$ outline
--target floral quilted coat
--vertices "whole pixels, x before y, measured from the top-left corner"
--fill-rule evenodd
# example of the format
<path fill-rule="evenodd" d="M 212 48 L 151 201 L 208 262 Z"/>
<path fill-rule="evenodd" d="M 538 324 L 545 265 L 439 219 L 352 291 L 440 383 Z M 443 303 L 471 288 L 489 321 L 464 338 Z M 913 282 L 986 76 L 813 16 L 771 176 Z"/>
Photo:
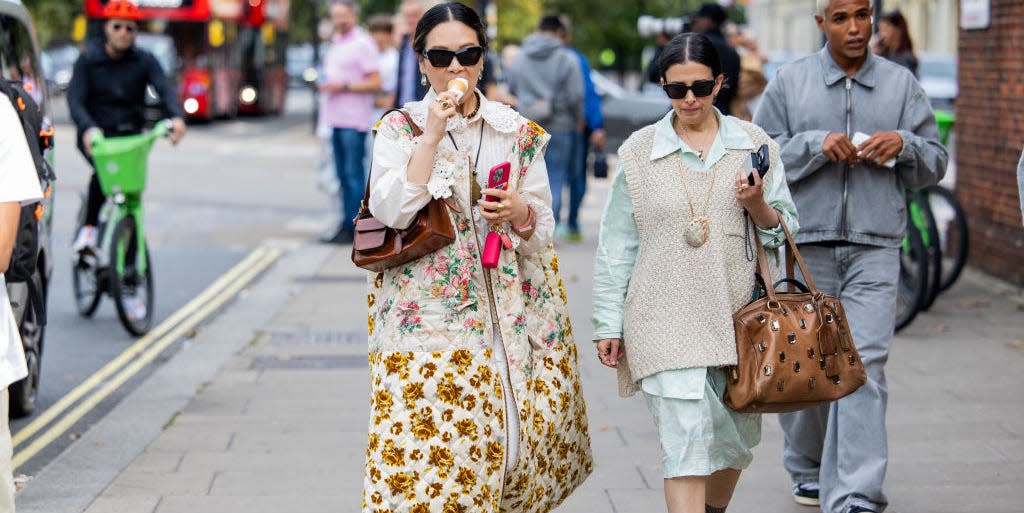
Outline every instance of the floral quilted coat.
<path fill-rule="evenodd" d="M 362 510 L 366 513 L 548 512 L 556 506 L 590 474 L 592 463 L 586 413 L 578 375 L 577 355 L 556 254 L 551 247 L 529 255 L 506 249 L 496 269 L 486 271 L 481 265 L 482 225 L 469 201 L 472 159 L 468 151 L 439 151 L 457 208 L 449 211 L 458 236 L 451 245 L 406 265 L 391 269 L 371 279 L 368 305 L 371 406 Z M 538 126 L 516 115 L 517 126 L 506 134 L 512 171 L 509 187 L 517 187 L 550 137 Z M 377 137 L 401 139 L 407 148 L 413 140 L 412 130 L 401 113 L 391 113 L 379 124 Z M 505 395 L 512 393 L 519 425 L 518 440 L 511 440 Z M 513 465 L 508 460 L 511 447 L 518 447 L 518 456 Z M 495 340 L 503 344 L 507 365 L 497 361 L 503 355 Z M 497 319 L 498 334 L 492 328 L 492 315 Z M 509 390 L 503 379 L 504 368 L 508 373 Z"/>

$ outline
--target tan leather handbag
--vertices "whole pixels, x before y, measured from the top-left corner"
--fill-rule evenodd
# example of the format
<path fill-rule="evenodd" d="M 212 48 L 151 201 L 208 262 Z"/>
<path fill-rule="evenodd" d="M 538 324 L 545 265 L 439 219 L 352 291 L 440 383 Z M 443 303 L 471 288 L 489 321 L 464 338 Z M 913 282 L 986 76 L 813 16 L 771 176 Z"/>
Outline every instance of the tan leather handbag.
<path fill-rule="evenodd" d="M 757 252 L 757 267 L 763 282 L 764 296 L 747 304 L 733 315 L 738 357 L 738 365 L 725 368 L 729 378 L 723 398 L 724 403 L 734 410 L 751 413 L 777 413 L 794 411 L 836 400 L 853 392 L 866 382 L 867 376 L 857 350 L 840 300 L 817 289 L 786 226 L 781 223 L 786 236 L 787 256 L 796 260 L 806 284 L 800 283 L 791 276 L 782 281 L 798 285 L 799 291 L 775 292 L 765 251 L 759 237 L 754 235 Z"/>
<path fill-rule="evenodd" d="M 371 271 L 378 272 L 407 263 L 436 251 L 452 243 L 456 236 L 449 214 L 447 203 L 433 197 L 416 215 L 411 225 L 404 229 L 396 229 L 387 226 L 375 218 L 368 209 L 370 188 L 368 175 L 363 200 L 355 220 L 352 259 L 356 266 Z M 399 109 L 392 109 L 401 112 L 410 126 L 415 137 L 421 135 L 422 131 L 411 119 L 406 111 Z"/>

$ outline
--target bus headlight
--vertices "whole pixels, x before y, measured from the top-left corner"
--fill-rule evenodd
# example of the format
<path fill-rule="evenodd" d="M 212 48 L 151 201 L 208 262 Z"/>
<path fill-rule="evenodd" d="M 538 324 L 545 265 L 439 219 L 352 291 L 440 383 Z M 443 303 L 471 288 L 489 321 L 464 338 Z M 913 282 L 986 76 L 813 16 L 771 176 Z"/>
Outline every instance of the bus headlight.
<path fill-rule="evenodd" d="M 195 114 L 199 109 L 199 103 L 197 99 L 193 98 L 187 98 L 183 104 L 184 111 L 188 114 Z"/>
<path fill-rule="evenodd" d="M 251 86 L 245 86 L 241 91 L 239 97 L 240 100 L 243 104 L 250 105 L 255 103 L 257 98 L 257 91 Z"/>

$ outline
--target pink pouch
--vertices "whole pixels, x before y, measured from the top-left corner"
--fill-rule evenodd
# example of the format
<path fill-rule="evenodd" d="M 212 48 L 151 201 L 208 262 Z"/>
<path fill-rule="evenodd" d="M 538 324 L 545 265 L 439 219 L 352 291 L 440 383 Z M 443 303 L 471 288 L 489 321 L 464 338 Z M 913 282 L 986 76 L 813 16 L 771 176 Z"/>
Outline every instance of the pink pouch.
<path fill-rule="evenodd" d="M 491 232 L 489 232 L 485 241 L 484 247 L 481 259 L 483 267 L 487 269 L 493 269 L 497 267 L 502 247 L 502 241 L 500 235 L 492 230 Z"/>

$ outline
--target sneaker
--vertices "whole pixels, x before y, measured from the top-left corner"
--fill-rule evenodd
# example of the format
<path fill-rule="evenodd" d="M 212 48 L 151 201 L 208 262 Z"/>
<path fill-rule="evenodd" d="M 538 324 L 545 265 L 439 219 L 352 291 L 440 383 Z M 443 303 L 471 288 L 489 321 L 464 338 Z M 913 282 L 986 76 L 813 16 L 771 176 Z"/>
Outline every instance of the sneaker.
<path fill-rule="evenodd" d="M 812 506 L 816 507 L 820 506 L 819 491 L 819 485 L 816 483 L 799 483 L 794 485 L 793 490 L 793 497 L 795 502 L 800 505 L 807 506 Z"/>
<path fill-rule="evenodd" d="M 576 243 L 581 242 L 585 239 L 580 231 L 570 230 L 566 235 L 566 241 Z"/>
<path fill-rule="evenodd" d="M 135 322 L 145 319 L 147 312 L 147 308 L 145 303 L 139 295 L 135 294 L 136 295 L 124 296 L 122 299 L 122 305 L 129 320 Z"/>
<path fill-rule="evenodd" d="M 73 252 L 81 252 L 87 250 L 95 250 L 97 245 L 97 231 L 95 226 L 91 225 L 85 225 L 80 228 L 72 245 Z"/>

